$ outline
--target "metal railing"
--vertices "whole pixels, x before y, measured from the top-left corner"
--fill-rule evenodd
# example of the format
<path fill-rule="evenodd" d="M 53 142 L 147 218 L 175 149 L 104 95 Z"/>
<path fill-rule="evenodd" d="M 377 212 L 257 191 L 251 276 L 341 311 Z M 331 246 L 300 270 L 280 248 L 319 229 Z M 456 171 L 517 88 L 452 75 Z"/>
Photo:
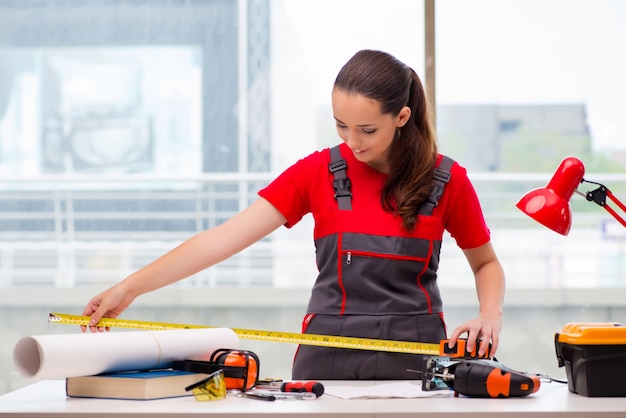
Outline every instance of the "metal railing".
<path fill-rule="evenodd" d="M 192 178 L 157 178 L 145 176 L 104 177 L 51 177 L 32 179 L 1 179 L 0 184 L 0 287 L 34 285 L 64 287 L 112 284 L 163 254 L 194 234 L 217 225 L 232 216 L 256 198 L 256 192 L 274 177 L 270 174 L 234 174 L 207 174 Z M 514 204 L 525 191 L 544 184 L 551 174 L 497 174 L 472 175 L 493 235 L 494 243 L 507 272 L 509 286 L 520 287 L 597 286 L 626 287 L 626 234 L 606 232 L 612 218 L 603 210 L 575 196 L 572 201 L 575 210 L 574 225 L 569 237 L 562 237 L 536 224 L 516 209 Z M 305 218 L 300 226 L 288 231 L 282 229 L 237 255 L 182 282 L 180 286 L 291 286 L 310 285 L 316 276 L 311 231 L 311 220 Z M 442 285 L 462 287 L 473 285 L 467 264 L 450 237 L 445 237 L 440 274 Z M 604 181 L 619 197 L 626 186 L 626 176 L 608 175 L 596 176 L 593 181 Z"/>

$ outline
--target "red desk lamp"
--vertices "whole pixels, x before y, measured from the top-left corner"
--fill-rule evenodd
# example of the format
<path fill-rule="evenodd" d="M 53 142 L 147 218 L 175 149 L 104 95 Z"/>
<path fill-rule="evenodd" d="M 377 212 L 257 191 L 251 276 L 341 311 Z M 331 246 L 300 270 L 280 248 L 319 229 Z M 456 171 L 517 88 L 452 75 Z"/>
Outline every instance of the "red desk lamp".
<path fill-rule="evenodd" d="M 626 228 L 626 221 L 612 208 L 606 202 L 607 197 L 619 207 L 622 211 L 626 212 L 626 206 L 615 197 L 607 187 L 599 183 L 588 181 L 583 178 L 584 172 L 584 165 L 580 160 L 574 157 L 568 157 L 563 160 L 555 172 L 552 178 L 546 187 L 535 189 L 529 192 L 520 199 L 516 205 L 519 209 L 543 225 L 563 235 L 568 235 L 571 225 L 571 212 L 570 199 L 574 192 L 601 206 Z M 599 186 L 597 189 L 583 193 L 577 190 L 580 183 L 589 183 Z"/>
<path fill-rule="evenodd" d="M 620 341 L 611 337 L 624 334 L 625 329 L 618 323 L 571 322 L 565 325 L 561 332 L 555 334 L 555 346 L 559 367 L 566 367 L 568 388 L 571 392 L 586 396 L 626 396 L 624 391 L 616 392 L 615 387 L 624 387 L 616 381 L 606 385 L 606 376 L 614 375 L 615 363 L 608 351 L 615 347 L 623 353 L 623 345 L 619 346 Z M 584 180 L 584 164 L 578 159 L 571 156 L 562 161 L 547 186 L 530 191 L 521 198 L 516 205 L 519 209 L 543 225 L 563 235 L 568 235 L 571 225 L 571 215 L 570 198 L 575 192 L 602 207 L 612 215 L 622 226 L 626 227 L 626 221 L 612 208 L 606 202 L 607 197 L 626 213 L 626 206 L 622 203 L 602 184 Z M 594 190 L 583 193 L 577 190 L 580 183 L 589 183 L 599 186 Z M 600 356 L 591 353 L 601 352 L 592 350 L 602 350 L 608 354 Z"/>

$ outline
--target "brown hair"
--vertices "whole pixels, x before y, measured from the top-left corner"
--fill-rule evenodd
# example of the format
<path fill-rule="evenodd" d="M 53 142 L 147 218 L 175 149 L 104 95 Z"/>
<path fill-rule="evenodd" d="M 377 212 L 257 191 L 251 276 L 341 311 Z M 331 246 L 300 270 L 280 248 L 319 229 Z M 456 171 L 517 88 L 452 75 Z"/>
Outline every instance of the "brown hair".
<path fill-rule="evenodd" d="M 334 88 L 353 94 L 359 94 L 379 102 L 382 113 L 397 116 L 405 105 L 412 109 L 410 118 L 393 140 L 390 151 L 390 161 L 391 171 L 382 192 L 381 201 L 385 209 L 399 214 L 402 218 L 404 228 L 411 232 L 414 228 L 420 206 L 428 197 L 432 189 L 434 166 L 437 156 L 437 144 L 433 124 L 431 110 L 421 81 L 415 71 L 388 53 L 370 50 L 363 50 L 356 53 L 341 69 L 335 81 Z"/>

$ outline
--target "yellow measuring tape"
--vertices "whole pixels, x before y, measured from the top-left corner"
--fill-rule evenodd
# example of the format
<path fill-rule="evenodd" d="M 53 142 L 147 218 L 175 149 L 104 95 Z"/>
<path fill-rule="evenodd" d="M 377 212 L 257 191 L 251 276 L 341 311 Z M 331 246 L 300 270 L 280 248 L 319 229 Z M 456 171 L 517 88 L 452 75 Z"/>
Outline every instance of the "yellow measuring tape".
<path fill-rule="evenodd" d="M 329 347 L 415 354 L 456 356 L 448 351 L 447 346 L 447 340 L 443 340 L 439 343 L 426 343 L 338 336 L 334 336 L 314 334 L 306 334 L 272 331 L 231 328 L 240 338 L 276 342 L 280 342 Z M 207 326 L 129 320 L 116 318 L 102 318 L 96 326 L 101 327 L 114 327 L 150 330 L 192 329 L 203 328 L 216 328 Z M 87 326 L 91 317 L 57 313 L 49 313 L 49 323 L 69 324 Z M 464 345 L 457 344 L 461 350 L 460 356 L 464 354 Z"/>

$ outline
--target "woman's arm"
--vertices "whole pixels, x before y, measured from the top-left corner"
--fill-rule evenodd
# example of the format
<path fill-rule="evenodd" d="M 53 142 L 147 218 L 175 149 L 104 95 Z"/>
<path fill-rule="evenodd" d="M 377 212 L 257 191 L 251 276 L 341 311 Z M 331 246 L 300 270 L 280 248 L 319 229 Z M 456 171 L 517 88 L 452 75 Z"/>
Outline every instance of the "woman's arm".
<path fill-rule="evenodd" d="M 492 357 L 497 351 L 502 323 L 502 310 L 505 288 L 505 277 L 504 272 L 491 243 L 491 241 L 479 247 L 463 250 L 475 277 L 476 288 L 480 307 L 478 317 L 470 320 L 457 327 L 450 336 L 450 345 L 452 346 L 460 335 L 467 331 L 467 351 L 473 350 L 475 342 L 478 338 L 482 339 L 478 352 L 481 356 L 487 351 L 488 343 L 492 344 L 490 356 Z"/>
<path fill-rule="evenodd" d="M 103 317 L 115 318 L 133 302 L 134 298 L 190 276 L 236 254 L 275 230 L 286 222 L 284 216 L 265 199 L 260 198 L 245 210 L 218 226 L 195 235 L 164 255 L 129 276 L 112 287 L 91 299 L 83 311 L 83 315 L 91 316 L 90 331 L 96 331 L 95 325 Z"/>

